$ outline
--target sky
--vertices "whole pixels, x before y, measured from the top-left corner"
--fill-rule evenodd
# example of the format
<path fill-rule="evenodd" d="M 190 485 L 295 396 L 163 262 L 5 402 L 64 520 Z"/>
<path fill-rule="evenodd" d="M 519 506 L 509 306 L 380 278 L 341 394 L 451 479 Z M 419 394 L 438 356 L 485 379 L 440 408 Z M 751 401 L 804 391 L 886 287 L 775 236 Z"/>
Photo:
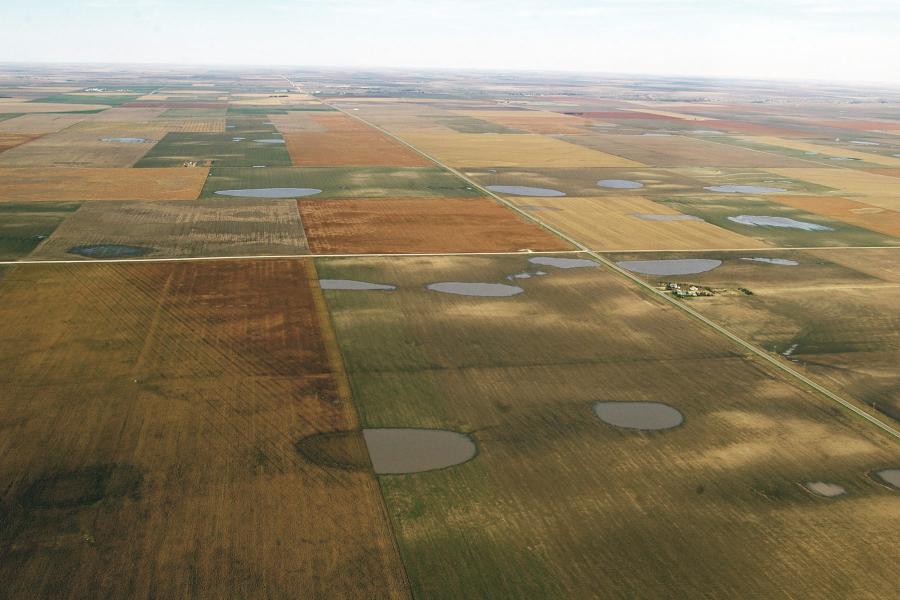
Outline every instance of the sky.
<path fill-rule="evenodd" d="M 0 62 L 72 62 L 375 67 L 566 71 L 773 79 L 900 83 L 900 0 L 557 0 L 553 2 L 490 0 L 48 0 L 36 2 L 1 0 Z"/>

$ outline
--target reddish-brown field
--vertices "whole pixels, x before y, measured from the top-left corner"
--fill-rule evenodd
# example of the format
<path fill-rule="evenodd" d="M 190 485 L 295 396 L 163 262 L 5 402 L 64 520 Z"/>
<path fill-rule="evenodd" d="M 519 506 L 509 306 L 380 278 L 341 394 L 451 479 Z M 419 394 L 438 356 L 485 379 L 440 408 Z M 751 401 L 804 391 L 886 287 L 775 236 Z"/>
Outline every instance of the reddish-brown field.
<path fill-rule="evenodd" d="M 774 198 L 780 203 L 812 213 L 835 218 L 850 224 L 893 236 L 900 236 L 900 213 L 884 208 L 874 206 L 848 199 L 837 197 L 780 196 Z"/>
<path fill-rule="evenodd" d="M 326 470 L 299 455 L 294 445 L 306 436 L 358 427 L 311 260 L 152 264 L 20 266 L 8 271 L 0 287 L 0 390 L 0 564 L 1 596 L 12 598 L 229 598 L 364 597 L 374 589 L 382 597 L 405 597 L 406 585 L 374 476 L 366 470 Z"/>
<path fill-rule="evenodd" d="M 569 244 L 524 220 L 508 209 L 486 198 L 468 199 L 442 199 L 398 198 L 393 199 L 337 200 L 300 200 L 299 205 L 311 252 L 320 254 L 341 253 L 476 252 L 513 251 L 525 248 L 537 250 L 559 250 L 572 249 Z"/>
<path fill-rule="evenodd" d="M 31 135 L 10 133 L 9 133 L 0 133 L 0 153 L 28 142 L 38 136 Z"/>
<path fill-rule="evenodd" d="M 192 200 L 198 198 L 207 176 L 208 168 L 144 168 L 140 169 L 120 168 L 42 168 L 14 167 L 0 169 L 0 201 L 81 200 Z"/>
<path fill-rule="evenodd" d="M 432 166 L 431 162 L 402 144 L 372 128 L 342 113 L 313 115 L 315 122 L 326 130 L 321 132 L 314 131 L 298 133 L 284 133 L 284 138 L 293 163 L 297 166 L 390 166 L 405 167 Z"/>

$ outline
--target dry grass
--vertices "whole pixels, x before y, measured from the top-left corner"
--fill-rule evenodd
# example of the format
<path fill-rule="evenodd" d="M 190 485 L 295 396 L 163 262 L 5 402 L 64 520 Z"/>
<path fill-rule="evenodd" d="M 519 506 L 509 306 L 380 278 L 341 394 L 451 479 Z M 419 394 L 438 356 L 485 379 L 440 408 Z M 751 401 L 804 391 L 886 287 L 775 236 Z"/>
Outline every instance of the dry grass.
<path fill-rule="evenodd" d="M 147 257 L 251 256 L 260 255 L 295 255 L 308 253 L 304 232 L 295 202 L 290 200 L 223 199 L 224 200 L 163 202 L 110 201 L 85 203 L 59 227 L 39 248 L 32 258 L 49 259 L 76 259 L 80 257 L 67 252 L 73 247 L 114 244 L 148 248 Z"/>
<path fill-rule="evenodd" d="M 4 364 L 0 408 L 0 500 L 2 509 L 0 578 L 9 597 L 227 598 L 363 597 L 374 589 L 387 598 L 406 596 L 402 567 L 392 544 L 377 483 L 368 471 L 326 471 L 299 456 L 294 442 L 315 433 L 353 429 L 358 426 L 352 405 L 340 391 L 339 372 L 329 362 L 327 319 L 321 311 L 312 264 L 300 260 L 134 265 L 19 266 L 7 273 L 0 287 L 0 358 Z"/>
<path fill-rule="evenodd" d="M 43 134 L 54 133 L 87 119 L 89 115 L 61 114 L 27 114 L 0 122 L 0 132 L 7 133 L 36 134 Z"/>
<path fill-rule="evenodd" d="M 604 152 L 594 150 L 548 137 L 532 134 L 479 134 L 443 133 L 403 133 L 404 140 L 445 163 L 455 167 L 597 167 L 642 166 L 641 163 Z"/>
<path fill-rule="evenodd" d="M 571 249 L 570 245 L 491 200 L 483 198 L 444 199 L 394 198 L 387 199 L 299 201 L 300 211 L 312 251 L 316 253 L 490 252 L 497 251 L 514 251 L 526 248 L 541 250 Z"/>
<path fill-rule="evenodd" d="M 803 169 L 768 169 L 779 175 L 833 188 L 849 194 L 862 196 L 858 199 L 866 204 L 896 211 L 900 211 L 900 183 L 893 177 L 856 170 L 836 168 L 807 168 Z"/>
<path fill-rule="evenodd" d="M 0 168 L 0 201 L 84 200 L 192 200 L 199 196 L 207 176 L 208 168 L 162 168 L 128 169 L 106 168 Z"/>
<path fill-rule="evenodd" d="M 60 103 L 29 102 L 13 98 L 8 99 L 0 98 L 0 113 L 20 113 L 24 114 L 39 113 L 65 113 L 81 111 L 95 111 L 109 109 L 107 105 L 80 104 Z"/>
<path fill-rule="evenodd" d="M 150 124 L 114 122 L 95 123 L 86 121 L 71 126 L 62 131 L 44 136 L 11 152 L 7 152 L 0 156 L 0 167 L 130 167 L 136 162 L 160 139 L 165 135 L 166 129 Z M 104 141 L 107 137 L 127 137 L 146 138 L 148 142 L 136 143 L 127 143 Z"/>
<path fill-rule="evenodd" d="M 415 476 L 381 478 L 415 594 L 422 597 L 593 597 L 600 591 L 613 598 L 697 596 L 713 598 L 890 597 L 897 584 L 892 562 L 884 560 L 896 544 L 886 533 L 899 525 L 894 493 L 866 478 L 869 470 L 899 464 L 898 446 L 859 420 L 738 353 L 732 345 L 673 308 L 661 305 L 603 269 L 543 269 L 549 275 L 516 281 L 526 292 L 510 298 L 479 298 L 432 293 L 423 286 L 433 281 L 502 281 L 507 274 L 535 268 L 525 257 L 503 258 L 334 259 L 318 261 L 320 276 L 393 283 L 398 291 L 374 294 L 326 292 L 361 418 L 366 426 L 435 427 L 470 432 L 479 444 L 479 456 L 464 465 Z M 592 416 L 591 403 L 598 400 L 664 401 L 686 416 L 681 428 L 646 434 L 607 426 Z M 808 495 L 798 484 L 814 479 L 838 483 L 848 489 L 848 496 L 830 501 Z"/>
<path fill-rule="evenodd" d="M 589 198 L 568 197 L 562 198 L 515 198 L 513 201 L 544 221 L 552 225 L 593 249 L 600 250 L 655 249 L 754 248 L 767 246 L 762 242 L 715 226 L 700 220 L 674 221 L 654 221 L 641 219 L 635 214 L 666 215 L 684 215 L 673 209 L 639 196 L 605 196 Z"/>
<path fill-rule="evenodd" d="M 465 115 L 535 134 L 578 134 L 586 132 L 586 127 L 590 125 L 589 121 L 576 117 L 553 112 L 512 110 L 470 111 L 459 111 Z"/>

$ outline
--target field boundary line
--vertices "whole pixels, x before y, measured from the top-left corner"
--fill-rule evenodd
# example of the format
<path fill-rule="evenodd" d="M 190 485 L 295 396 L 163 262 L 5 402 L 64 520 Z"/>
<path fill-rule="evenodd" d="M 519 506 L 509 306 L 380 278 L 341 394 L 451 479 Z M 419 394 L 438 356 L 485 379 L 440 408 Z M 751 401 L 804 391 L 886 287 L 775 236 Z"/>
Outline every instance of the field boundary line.
<path fill-rule="evenodd" d="M 6 261 L 0 261 L 0 266 L 25 265 L 69 264 L 151 263 L 205 261 L 244 260 L 310 259 L 321 258 L 355 258 L 432 257 L 473 256 L 514 256 L 519 255 L 574 254 L 582 252 L 581 250 L 541 250 L 524 249 L 513 251 L 483 252 L 429 252 L 407 253 L 361 253 L 299 254 L 228 255 L 181 257 L 116 258 L 103 259 L 99 258 L 73 259 L 26 259 Z"/>
<path fill-rule="evenodd" d="M 529 213 L 474 181 L 456 169 L 445 164 L 390 132 L 334 105 L 327 105 L 387 135 L 464 180 L 477 189 L 531 221 L 577 247 L 584 253 L 594 258 L 614 272 L 637 284 L 640 288 L 698 320 L 774 367 L 829 399 L 839 404 L 882 430 L 897 440 L 900 440 L 900 431 L 809 378 L 764 350 L 745 340 L 706 317 L 694 309 L 666 294 L 632 273 L 620 267 L 614 262 L 539 218 Z"/>

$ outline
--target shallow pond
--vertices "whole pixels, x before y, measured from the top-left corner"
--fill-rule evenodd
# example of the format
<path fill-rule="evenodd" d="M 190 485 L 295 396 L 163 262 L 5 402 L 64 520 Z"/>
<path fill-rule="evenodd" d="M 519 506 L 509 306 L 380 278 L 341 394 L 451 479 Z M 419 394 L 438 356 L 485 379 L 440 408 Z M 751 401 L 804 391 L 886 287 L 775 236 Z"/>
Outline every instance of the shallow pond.
<path fill-rule="evenodd" d="M 120 143 L 150 143 L 154 141 L 146 138 L 134 137 L 104 137 L 99 140 L 105 142 Z"/>
<path fill-rule="evenodd" d="M 322 189 L 308 188 L 256 188 L 252 189 L 237 189 L 216 191 L 215 194 L 219 195 L 237 197 L 262 198 L 294 198 L 314 195 L 322 192 Z"/>
<path fill-rule="evenodd" d="M 558 190 L 546 188 L 522 186 L 492 185 L 485 188 L 496 193 L 524 196 L 545 197 L 559 197 L 567 195 L 563 192 Z"/>
<path fill-rule="evenodd" d="M 506 284 L 490 283 L 468 282 L 439 282 L 426 285 L 427 289 L 438 292 L 457 295 L 489 297 L 504 297 L 513 296 L 524 292 L 523 288 Z"/>
<path fill-rule="evenodd" d="M 587 259 L 539 256 L 528 259 L 530 263 L 546 266 L 551 266 L 564 269 L 579 268 L 591 268 L 600 266 L 597 262 Z"/>
<path fill-rule="evenodd" d="M 812 481 L 803 484 L 806 489 L 819 496 L 831 498 L 846 494 L 846 489 L 843 487 L 837 484 L 820 481 Z"/>
<path fill-rule="evenodd" d="M 884 469 L 876 472 L 875 474 L 881 481 L 896 489 L 900 490 L 900 469 Z"/>
<path fill-rule="evenodd" d="M 376 474 L 400 474 L 415 473 L 445 468 L 463 463 L 475 457 L 477 448 L 472 438 L 464 434 L 446 430 L 394 428 L 371 428 L 362 431 L 373 469 Z"/>
<path fill-rule="evenodd" d="M 768 227 L 798 229 L 806 231 L 833 231 L 832 228 L 822 225 L 793 219 L 784 217 L 757 215 L 740 215 L 735 217 L 728 217 L 728 220 L 740 224 L 753 227 L 759 226 Z"/>
<path fill-rule="evenodd" d="M 635 181 L 620 179 L 606 179 L 596 182 L 599 187 L 615 189 L 636 189 L 643 188 L 645 184 Z"/>
<path fill-rule="evenodd" d="M 387 291 L 396 289 L 396 286 L 385 284 L 381 284 L 362 281 L 341 279 L 319 279 L 320 289 L 327 290 L 385 290 Z"/>
<path fill-rule="evenodd" d="M 253 140 L 254 142 L 264 144 L 283 144 L 286 142 L 282 139 L 279 139 L 273 138 L 271 139 L 259 139 Z"/>
<path fill-rule="evenodd" d="M 96 245 L 81 245 L 70 248 L 67 252 L 73 254 L 79 255 L 92 258 L 108 258 L 131 257 L 144 255 L 152 250 L 151 248 L 127 245 L 111 244 L 100 244 Z"/>
<path fill-rule="evenodd" d="M 789 259 L 779 258 L 757 257 L 745 257 L 740 260 L 753 262 L 770 264 L 784 266 L 796 266 L 800 264 L 798 261 Z"/>
<path fill-rule="evenodd" d="M 596 416 L 606 423 L 622 428 L 644 430 L 661 430 L 676 427 L 683 423 L 684 418 L 681 412 L 671 406 L 658 402 L 602 401 L 594 403 L 593 409 Z"/>
<path fill-rule="evenodd" d="M 726 184 L 726 185 L 707 186 L 703 189 L 714 192 L 725 193 L 762 194 L 785 192 L 788 191 L 783 188 L 763 186 Z"/>
<path fill-rule="evenodd" d="M 722 260 L 712 259 L 667 259 L 663 260 L 629 260 L 616 262 L 618 266 L 633 272 L 650 275 L 678 275 L 702 273 L 716 268 L 722 264 Z"/>

